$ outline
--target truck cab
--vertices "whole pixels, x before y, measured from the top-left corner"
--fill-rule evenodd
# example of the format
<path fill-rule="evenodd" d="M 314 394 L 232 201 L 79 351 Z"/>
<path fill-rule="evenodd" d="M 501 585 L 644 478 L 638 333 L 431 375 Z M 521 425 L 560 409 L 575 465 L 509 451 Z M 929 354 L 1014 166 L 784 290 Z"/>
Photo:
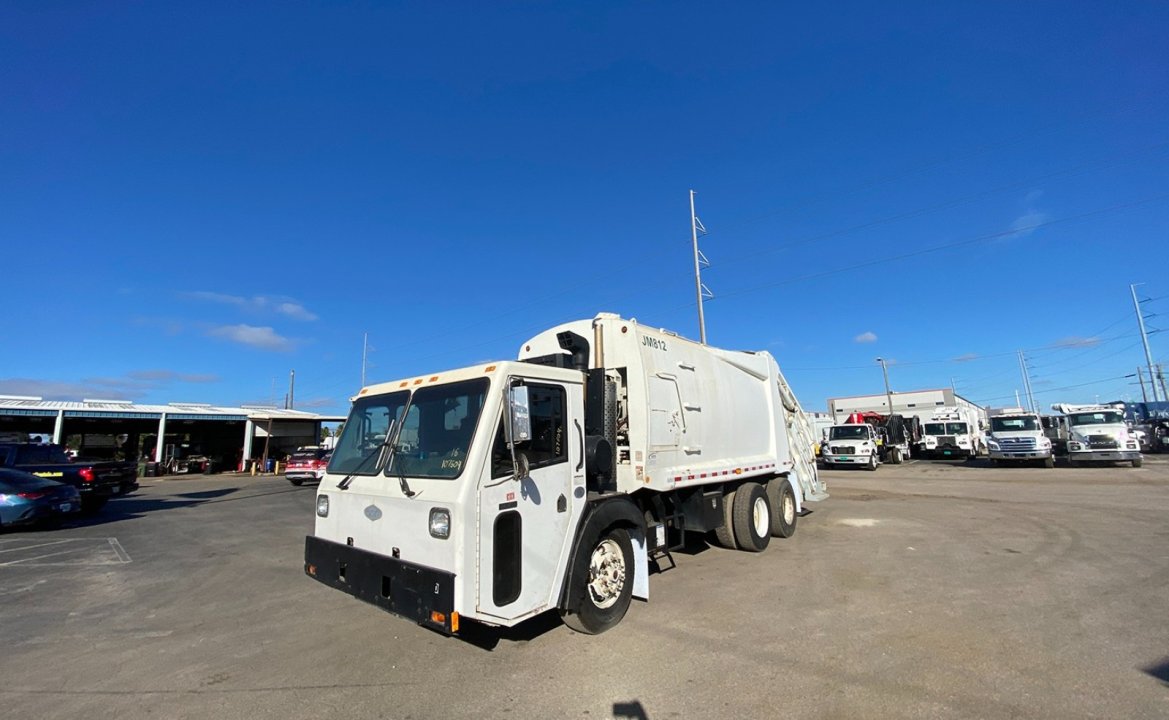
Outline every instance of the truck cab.
<path fill-rule="evenodd" d="M 1127 424 L 1123 406 L 1057 404 L 1052 407 L 1065 418 L 1068 436 L 1067 445 L 1069 465 L 1103 462 L 1130 462 L 1133 467 L 1141 467 L 1143 461 L 1138 438 Z"/>
<path fill-rule="evenodd" d="M 994 464 L 999 465 L 1009 462 L 1036 461 L 1048 468 L 1054 468 L 1052 441 L 1046 436 L 1040 417 L 1021 408 L 1006 408 L 999 410 L 989 410 L 989 431 L 987 435 L 987 443 L 989 456 Z"/>
<path fill-rule="evenodd" d="M 968 415 L 955 409 L 936 412 L 931 418 L 922 424 L 923 437 L 919 445 L 920 454 L 926 457 L 938 459 L 973 459 L 977 454 L 976 434 L 978 430 L 977 421 Z"/>
<path fill-rule="evenodd" d="M 822 449 L 821 456 L 826 466 L 841 465 L 861 466 L 872 472 L 880 465 L 880 439 L 876 428 L 868 423 L 849 423 L 830 427 L 828 433 L 828 444 Z"/>

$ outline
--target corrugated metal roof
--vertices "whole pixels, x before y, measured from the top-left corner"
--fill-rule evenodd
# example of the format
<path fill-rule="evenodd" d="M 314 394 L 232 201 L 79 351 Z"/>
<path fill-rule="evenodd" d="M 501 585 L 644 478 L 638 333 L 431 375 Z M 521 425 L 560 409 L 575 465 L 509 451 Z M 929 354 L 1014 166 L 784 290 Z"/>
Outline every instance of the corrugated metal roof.
<path fill-rule="evenodd" d="M 131 413 L 157 415 L 210 416 L 231 416 L 256 420 L 307 420 L 338 421 L 343 420 L 344 416 L 318 414 L 310 412 L 272 407 L 236 407 L 216 406 L 204 403 L 170 403 L 166 405 L 144 404 L 122 401 L 67 401 L 45 400 L 33 397 L 0 395 L 0 416 L 6 409 L 25 410 L 84 412 L 96 417 L 107 412 L 111 417 Z"/>

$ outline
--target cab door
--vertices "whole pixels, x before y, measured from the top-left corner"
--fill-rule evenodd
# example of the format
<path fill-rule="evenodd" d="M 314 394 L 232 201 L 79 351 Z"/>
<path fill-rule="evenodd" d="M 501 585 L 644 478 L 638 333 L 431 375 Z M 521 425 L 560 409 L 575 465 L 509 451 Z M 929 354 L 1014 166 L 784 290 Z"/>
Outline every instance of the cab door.
<path fill-rule="evenodd" d="M 564 557 L 570 551 L 571 538 L 585 500 L 585 477 L 583 455 L 583 399 L 580 384 L 514 377 L 509 382 L 526 386 L 529 397 L 530 439 L 515 443 L 515 455 L 527 463 L 528 475 L 517 480 L 506 438 L 507 400 L 496 414 L 491 458 L 478 492 L 478 587 L 477 612 L 511 622 L 553 607 L 563 577 Z"/>

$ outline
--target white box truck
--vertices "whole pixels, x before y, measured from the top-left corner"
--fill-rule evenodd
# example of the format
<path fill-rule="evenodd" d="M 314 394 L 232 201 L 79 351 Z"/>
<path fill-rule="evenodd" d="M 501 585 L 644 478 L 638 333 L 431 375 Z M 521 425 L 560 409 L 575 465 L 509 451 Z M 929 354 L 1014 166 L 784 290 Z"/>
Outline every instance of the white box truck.
<path fill-rule="evenodd" d="M 1133 431 L 1128 427 L 1123 406 L 1061 404 L 1052 405 L 1052 409 L 1062 414 L 1067 430 L 1068 465 L 1074 466 L 1083 463 L 1110 462 L 1131 462 L 1133 467 L 1141 468 L 1143 460 L 1138 439 Z"/>
<path fill-rule="evenodd" d="M 1052 442 L 1046 435 L 1039 415 L 1017 408 L 988 408 L 989 430 L 987 437 L 988 454 L 993 464 L 1000 465 L 1010 462 L 1035 461 L 1049 468 L 1054 468 L 1054 459 Z"/>
<path fill-rule="evenodd" d="M 790 537 L 806 503 L 828 497 L 813 456 L 814 431 L 770 353 L 718 350 L 608 313 L 546 330 L 523 345 L 517 361 L 497 362 L 368 386 L 357 395 L 317 494 L 315 533 L 305 539 L 305 572 L 317 581 L 444 633 L 456 633 L 467 618 L 492 626 L 511 626 L 554 608 L 574 630 L 595 635 L 620 622 L 634 597 L 648 599 L 650 558 L 678 547 L 685 532 L 713 532 L 721 545 L 762 552 L 772 536 Z"/>

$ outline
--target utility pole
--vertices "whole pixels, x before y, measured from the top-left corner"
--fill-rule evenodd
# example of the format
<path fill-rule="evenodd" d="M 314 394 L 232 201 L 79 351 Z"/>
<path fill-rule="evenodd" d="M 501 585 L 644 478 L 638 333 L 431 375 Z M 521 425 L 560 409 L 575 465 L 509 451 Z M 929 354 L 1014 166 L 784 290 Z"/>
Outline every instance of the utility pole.
<path fill-rule="evenodd" d="M 1142 368 L 1139 366 L 1136 367 L 1138 380 L 1141 388 L 1143 402 L 1148 403 L 1148 398 L 1145 387 L 1143 377 Z"/>
<path fill-rule="evenodd" d="M 1154 373 L 1150 350 L 1143 315 L 1136 295 L 1135 288 L 1138 284 L 1130 284 L 1130 289 L 1137 318 L 1147 364 L 1149 374 L 1153 392 L 1154 401 L 1159 401 L 1157 386 L 1155 379 L 1157 377 Z"/>
<path fill-rule="evenodd" d="M 286 409 L 294 409 L 294 392 L 295 374 L 295 370 L 290 370 L 288 400 Z"/>
<path fill-rule="evenodd" d="M 361 386 L 363 389 L 366 385 L 366 371 L 367 363 L 368 341 L 368 332 L 363 333 L 363 349 L 362 354 L 361 377 Z"/>
<path fill-rule="evenodd" d="M 1018 356 L 1021 369 L 1024 386 L 1025 391 L 1029 401 L 1030 411 L 1037 413 L 1039 412 L 1035 403 L 1031 384 L 1024 354 L 1022 351 L 1018 351 Z"/>
<path fill-rule="evenodd" d="M 1161 393 L 1163 398 L 1167 401 L 1169 401 L 1169 391 L 1167 391 L 1164 373 L 1162 365 L 1158 363 L 1157 368 L 1157 374 L 1161 387 Z"/>
<path fill-rule="evenodd" d="M 709 267 L 709 262 L 698 246 L 698 233 L 706 234 L 706 230 L 698 218 L 695 211 L 695 190 L 689 190 L 690 201 L 693 249 L 698 314 L 701 344 L 706 345 L 706 336 L 703 305 L 705 300 L 713 297 L 711 291 L 701 282 L 701 267 Z"/>
<path fill-rule="evenodd" d="M 1016 407 L 1022 407 L 1019 391 L 1016 388 L 1015 392 L 1016 402 Z"/>
<path fill-rule="evenodd" d="M 887 370 L 886 362 L 883 358 L 879 357 L 875 359 L 881 365 L 883 373 L 886 395 L 888 411 L 889 415 L 893 414 L 893 409 L 891 393 Z"/>

